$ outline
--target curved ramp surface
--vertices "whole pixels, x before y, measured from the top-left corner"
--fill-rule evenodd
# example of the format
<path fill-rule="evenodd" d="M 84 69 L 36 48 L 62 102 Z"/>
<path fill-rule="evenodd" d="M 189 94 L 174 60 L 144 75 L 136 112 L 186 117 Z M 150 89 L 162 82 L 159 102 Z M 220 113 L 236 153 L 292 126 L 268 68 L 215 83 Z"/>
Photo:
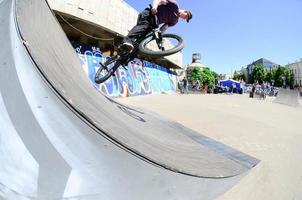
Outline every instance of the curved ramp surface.
<path fill-rule="evenodd" d="M 141 109 L 124 106 L 98 92 L 83 73 L 77 56 L 45 1 L 41 0 L 0 0 L 0 42 L 2 46 L 0 54 L 0 198 L 9 199 L 172 199 L 212 199 L 223 192 L 235 183 L 259 162 L 257 159 L 237 151 L 158 115 Z"/>
<path fill-rule="evenodd" d="M 276 98 L 275 98 L 273 102 L 285 105 L 294 107 L 298 107 L 300 106 L 299 99 L 299 92 L 295 90 L 294 90 L 279 88 L 278 94 Z"/>

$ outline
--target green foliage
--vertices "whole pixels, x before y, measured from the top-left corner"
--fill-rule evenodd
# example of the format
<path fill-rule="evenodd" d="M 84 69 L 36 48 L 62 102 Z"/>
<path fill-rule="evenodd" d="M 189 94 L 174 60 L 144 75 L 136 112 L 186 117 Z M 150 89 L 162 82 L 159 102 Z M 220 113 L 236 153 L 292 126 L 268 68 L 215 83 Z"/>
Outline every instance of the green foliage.
<path fill-rule="evenodd" d="M 202 75 L 201 76 L 202 72 L 202 69 L 198 67 L 194 67 L 196 68 L 193 68 L 192 72 L 191 81 L 193 81 L 200 80 Z"/>
<path fill-rule="evenodd" d="M 218 76 L 219 76 L 216 72 L 212 71 L 208 68 L 206 69 L 209 69 L 214 77 L 215 80 Z"/>
<path fill-rule="evenodd" d="M 211 70 L 209 68 L 205 68 L 202 72 L 201 82 L 205 85 L 207 85 L 211 87 L 213 87 L 215 84 L 215 77 Z"/>
<path fill-rule="evenodd" d="M 199 80 L 201 84 L 211 86 L 209 87 L 214 87 L 215 83 L 215 79 L 216 79 L 218 75 L 217 73 L 212 71 L 208 68 L 200 69 L 202 68 L 195 67 L 197 68 L 193 68 L 192 72 L 192 76 L 190 81 L 192 81 Z"/>
<path fill-rule="evenodd" d="M 269 70 L 262 65 L 258 64 L 253 69 L 252 73 L 249 75 L 248 80 L 251 85 L 257 81 L 259 82 L 257 83 L 262 83 L 263 81 L 268 82 L 273 85 L 277 87 L 281 87 L 285 84 L 287 86 L 293 87 L 294 85 L 294 75 L 289 68 L 284 66 L 280 66 L 280 65 Z M 236 79 L 235 75 L 234 74 L 234 79 Z M 236 76 L 240 76 L 237 73 Z"/>
<path fill-rule="evenodd" d="M 267 71 L 269 72 L 266 72 L 265 76 L 264 81 L 268 82 L 272 84 L 273 79 L 273 75 L 272 71 Z"/>
<path fill-rule="evenodd" d="M 289 68 L 283 66 L 279 66 L 269 71 L 270 70 L 265 70 L 263 66 L 261 65 L 256 65 L 252 73 L 249 78 L 249 83 L 253 83 L 257 80 L 260 84 L 263 81 L 268 82 L 272 84 L 277 87 L 282 87 L 284 83 L 291 86 L 293 85 L 294 79 L 293 75 L 290 70 Z"/>
<path fill-rule="evenodd" d="M 290 70 L 290 69 L 283 66 L 278 66 L 278 67 L 273 69 L 272 72 L 274 82 L 274 86 L 278 87 L 282 87 L 284 83 L 287 85 L 291 85 L 292 80 L 290 80 L 294 78 L 292 78 L 292 74 Z"/>
<path fill-rule="evenodd" d="M 266 76 L 266 72 L 263 66 L 264 65 L 256 65 L 253 70 L 249 78 L 250 82 L 253 83 L 256 81 L 258 81 L 260 83 L 264 81 Z"/>

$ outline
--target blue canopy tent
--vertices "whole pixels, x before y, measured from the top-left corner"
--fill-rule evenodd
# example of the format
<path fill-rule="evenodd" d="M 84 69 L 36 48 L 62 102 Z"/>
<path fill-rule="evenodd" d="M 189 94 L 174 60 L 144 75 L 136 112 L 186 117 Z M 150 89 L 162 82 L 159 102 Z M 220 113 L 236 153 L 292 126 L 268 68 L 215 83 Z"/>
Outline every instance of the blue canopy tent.
<path fill-rule="evenodd" d="M 228 79 L 226 80 L 222 80 L 220 81 L 220 85 L 224 87 L 228 87 L 229 88 L 229 92 L 232 92 L 232 88 L 234 88 L 231 86 L 235 85 L 235 89 L 238 94 L 241 88 L 240 84 L 241 83 L 232 79 Z"/>

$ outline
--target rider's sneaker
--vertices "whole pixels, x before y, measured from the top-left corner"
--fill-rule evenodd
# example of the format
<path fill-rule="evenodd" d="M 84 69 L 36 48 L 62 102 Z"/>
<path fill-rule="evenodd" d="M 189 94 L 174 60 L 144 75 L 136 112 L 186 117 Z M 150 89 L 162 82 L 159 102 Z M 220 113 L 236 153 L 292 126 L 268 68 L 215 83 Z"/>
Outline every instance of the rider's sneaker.
<path fill-rule="evenodd" d="M 127 42 L 125 42 L 119 46 L 119 50 L 120 48 L 122 51 L 133 52 L 131 51 L 135 48 L 134 47 L 131 43 Z"/>

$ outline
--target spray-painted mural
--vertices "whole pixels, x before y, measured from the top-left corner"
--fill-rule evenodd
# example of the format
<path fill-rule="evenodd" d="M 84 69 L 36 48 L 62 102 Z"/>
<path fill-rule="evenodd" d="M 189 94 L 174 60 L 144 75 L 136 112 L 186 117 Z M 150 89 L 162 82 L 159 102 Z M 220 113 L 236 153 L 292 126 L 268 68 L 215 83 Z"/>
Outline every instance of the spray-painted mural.
<path fill-rule="evenodd" d="M 105 82 L 101 84 L 94 83 L 94 76 L 96 72 L 99 67 L 99 62 L 104 62 L 106 58 L 102 56 L 102 53 L 99 48 L 93 47 L 88 45 L 84 45 L 77 42 L 71 42 L 76 51 L 79 56 L 82 67 L 85 72 L 89 78 L 95 85 L 101 91 L 112 97 L 125 97 L 139 95 L 143 95 L 155 93 L 163 93 L 161 92 L 170 93 L 176 91 L 176 77 L 175 73 L 166 68 L 159 66 L 149 62 L 136 59 L 128 64 L 127 70 L 121 67 L 116 71 L 115 75 L 110 78 Z"/>

